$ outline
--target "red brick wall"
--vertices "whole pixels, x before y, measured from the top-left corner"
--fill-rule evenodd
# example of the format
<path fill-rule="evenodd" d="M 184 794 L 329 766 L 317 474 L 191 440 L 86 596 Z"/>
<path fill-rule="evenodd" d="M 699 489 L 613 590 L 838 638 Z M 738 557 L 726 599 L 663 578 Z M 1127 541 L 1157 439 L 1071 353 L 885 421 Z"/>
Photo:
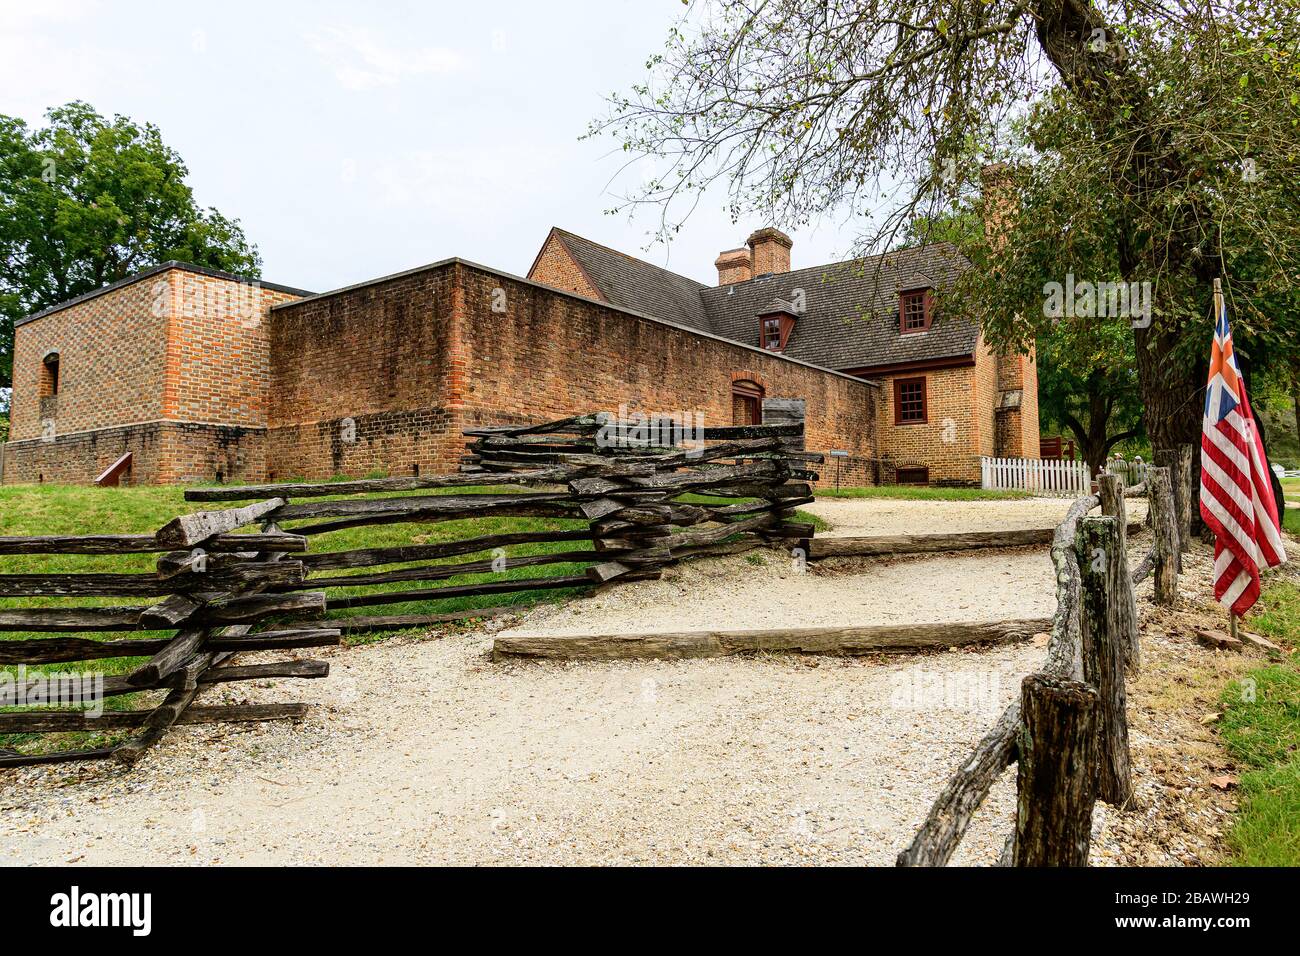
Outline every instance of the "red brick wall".
<path fill-rule="evenodd" d="M 928 467 L 930 484 L 959 485 L 978 483 L 980 476 L 978 450 L 985 427 L 982 414 L 976 413 L 979 396 L 979 365 L 899 373 L 895 375 L 873 377 L 882 383 L 880 416 L 881 454 L 890 468 Z M 900 379 L 925 378 L 927 420 L 922 423 L 895 424 L 895 380 Z M 892 478 L 882 474 L 882 482 L 892 483 Z"/>
<path fill-rule="evenodd" d="M 456 290 L 452 267 L 420 271 L 279 308 L 271 312 L 269 341 L 272 384 L 269 403 L 268 471 L 279 479 L 298 476 L 363 475 L 382 470 L 393 475 L 456 469 L 461 441 L 447 403 L 454 376 L 460 372 L 452 363 Z"/>
<path fill-rule="evenodd" d="M 765 387 L 767 397 L 801 397 L 807 401 L 809 450 L 840 447 L 866 458 L 873 457 L 874 389 L 867 383 L 804 366 L 755 350 L 694 334 L 469 265 L 456 262 L 275 309 L 271 321 L 272 379 L 267 457 L 278 477 L 368 473 L 379 469 L 394 474 L 455 472 L 463 449 L 461 428 L 482 424 L 547 421 L 580 412 L 615 411 L 624 403 L 630 411 L 703 413 L 705 426 L 730 425 L 733 377 L 752 379 Z M 342 441 L 347 418 L 353 422 L 355 441 Z"/>
<path fill-rule="evenodd" d="M 271 303 L 292 300 L 293 295 L 252 284 L 172 267 L 19 326 L 16 330 L 12 440 L 6 451 L 5 481 L 90 482 L 127 450 L 133 454 L 131 481 L 139 483 L 226 479 L 260 480 L 265 476 L 264 433 L 269 375 L 265 323 Z M 42 359 L 51 349 L 60 353 L 60 388 L 57 396 L 42 397 Z M 53 422 L 51 433 L 41 423 Z"/>
<path fill-rule="evenodd" d="M 528 279 L 591 298 L 599 300 L 603 299 L 565 247 L 560 236 L 553 231 L 548 237 L 537 259 L 530 270 Z"/>
<path fill-rule="evenodd" d="M 758 350 L 693 333 L 468 266 L 462 266 L 465 307 L 463 350 L 470 363 L 460 401 L 468 425 L 496 423 L 506 418 L 540 422 L 581 411 L 611 410 L 625 403 L 630 411 L 703 413 L 706 427 L 732 424 L 732 379 L 745 378 L 762 384 L 767 398 L 804 398 L 806 403 L 808 450 L 842 448 L 864 458 L 874 455 L 875 389 L 868 383 L 805 366 Z M 506 293 L 506 313 L 491 312 L 492 292 L 498 287 Z"/>
<path fill-rule="evenodd" d="M 263 480 L 264 430 L 238 427 L 155 421 L 148 423 L 74 433 L 49 442 L 37 440 L 8 444 L 5 448 L 4 482 L 9 483 L 33 483 L 37 482 L 86 483 L 94 479 L 127 452 L 132 452 L 131 471 L 122 484 L 211 483 L 237 478 Z"/>
<path fill-rule="evenodd" d="M 271 305 L 293 300 L 294 296 L 267 289 L 256 283 L 243 283 L 181 270 L 171 270 L 172 300 L 169 316 L 166 386 L 163 417 L 171 420 L 265 427 L 267 420 L 267 394 L 270 378 L 266 319 Z"/>
<path fill-rule="evenodd" d="M 162 273 L 16 327 L 15 334 L 11 435 L 13 442 L 42 437 L 42 419 L 53 420 L 55 436 L 107 427 L 154 421 L 161 418 L 168 312 L 172 295 L 168 273 Z M 43 357 L 51 350 L 60 352 L 60 393 L 41 408 L 40 387 Z"/>

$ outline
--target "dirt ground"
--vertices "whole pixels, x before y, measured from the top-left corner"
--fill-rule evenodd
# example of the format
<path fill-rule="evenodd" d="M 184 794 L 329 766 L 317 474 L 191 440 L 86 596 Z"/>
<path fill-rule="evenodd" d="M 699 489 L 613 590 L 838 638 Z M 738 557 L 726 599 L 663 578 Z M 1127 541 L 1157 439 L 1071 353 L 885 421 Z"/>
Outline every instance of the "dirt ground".
<path fill-rule="evenodd" d="M 207 702 L 305 700 L 315 705 L 302 722 L 178 728 L 132 772 L 104 763 L 0 771 L 0 863 L 12 864 L 719 863 L 893 864 L 949 775 L 1043 659 L 1043 640 L 1012 647 L 911 657 L 841 659 L 770 656 L 675 662 L 493 664 L 488 655 L 496 622 L 487 628 L 326 652 L 333 671 L 327 680 L 229 685 L 204 697 Z M 673 568 L 664 580 L 617 587 L 564 607 L 541 608 L 503 626 L 532 631 L 637 630 L 1047 616 L 1052 610 L 1052 575 L 1045 551 L 1028 551 L 865 562 L 800 572 L 781 551 Z M 1214 859 L 1233 798 L 1204 784 L 1222 762 L 1211 729 L 1198 723 L 1214 685 L 1203 669 L 1242 666 L 1193 646 L 1184 618 L 1159 622 L 1148 671 L 1131 696 L 1140 808 L 1130 813 L 1098 812 L 1096 861 L 1199 863 Z M 986 864 L 996 859 L 1010 825 L 1014 796 L 1013 769 L 999 782 L 968 834 L 955 863 Z M 898 502 L 857 502 L 864 525 L 872 526 Z M 1193 693 L 1172 693 L 1168 675 L 1186 666 L 1195 676 Z M 950 528 L 949 502 L 935 502 L 928 520 Z M 1207 557 L 1189 562 L 1208 575 Z M 1030 520 L 1006 510 L 1004 520 Z"/>

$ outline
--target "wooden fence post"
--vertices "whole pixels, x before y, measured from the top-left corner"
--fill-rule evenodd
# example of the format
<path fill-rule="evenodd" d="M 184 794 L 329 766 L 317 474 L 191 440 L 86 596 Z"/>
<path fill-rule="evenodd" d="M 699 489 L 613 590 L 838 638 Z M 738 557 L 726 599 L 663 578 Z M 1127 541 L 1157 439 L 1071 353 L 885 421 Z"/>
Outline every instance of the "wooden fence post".
<path fill-rule="evenodd" d="M 1099 692 L 1097 797 L 1116 807 L 1126 807 L 1133 799 L 1128 739 L 1124 669 L 1125 636 L 1136 623 L 1129 620 L 1132 586 L 1126 563 L 1119 551 L 1116 518 L 1106 517 L 1084 517 L 1079 523 L 1075 543 L 1081 575 L 1081 595 L 1080 616 L 1084 680 Z"/>
<path fill-rule="evenodd" d="M 1096 768 L 1098 739 L 1098 693 L 1082 682 L 1064 680 L 1039 673 L 1027 676 L 1022 683 L 1021 728 L 1018 740 L 1018 796 L 1013 858 L 1015 866 L 1087 866 L 1093 809 L 1096 797 Z"/>
<path fill-rule="evenodd" d="M 1154 563 L 1154 599 L 1156 604 L 1172 608 L 1177 602 L 1178 560 L 1177 522 L 1169 469 L 1165 467 L 1151 468 L 1148 475 L 1149 508 L 1152 519 Z"/>
<path fill-rule="evenodd" d="M 1111 474 L 1098 475 L 1100 501 L 1103 514 L 1115 518 L 1117 525 L 1117 543 L 1115 560 L 1120 564 L 1119 571 L 1123 580 L 1130 581 L 1127 553 L 1127 518 L 1124 494 L 1125 482 L 1121 477 Z M 1120 594 L 1127 597 L 1128 605 L 1123 616 L 1124 629 L 1121 638 L 1124 664 L 1128 673 L 1135 675 L 1139 672 L 1141 663 L 1137 609 L 1134 589 L 1130 586 Z"/>
<path fill-rule="evenodd" d="M 1160 449 L 1155 452 L 1156 464 L 1169 468 L 1175 508 L 1176 524 L 1178 535 L 1178 571 L 1182 570 L 1181 554 L 1190 546 L 1191 537 L 1192 501 L 1191 478 L 1192 474 L 1192 446 L 1184 444 L 1175 449 Z"/>

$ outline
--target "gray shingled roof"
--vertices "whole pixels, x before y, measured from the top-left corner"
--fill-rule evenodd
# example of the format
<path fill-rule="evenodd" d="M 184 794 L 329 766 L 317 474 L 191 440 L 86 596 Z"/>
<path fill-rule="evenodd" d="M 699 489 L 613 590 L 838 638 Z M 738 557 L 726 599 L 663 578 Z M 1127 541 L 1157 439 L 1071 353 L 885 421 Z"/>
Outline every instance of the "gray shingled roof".
<path fill-rule="evenodd" d="M 556 228 L 555 232 L 601 294 L 613 304 L 754 346 L 760 346 L 759 313 L 770 310 L 774 300 L 795 301 L 801 288 L 806 311 L 796 318 L 784 355 L 827 368 L 843 370 L 973 355 L 979 327 L 971 320 L 939 311 L 927 332 L 901 335 L 898 330 L 898 291 L 913 288 L 922 277 L 939 290 L 948 288 L 969 264 L 951 244 L 941 243 L 894 251 L 880 256 L 802 269 L 721 287 L 708 286 Z"/>
<path fill-rule="evenodd" d="M 701 300 L 701 292 L 709 287 L 701 283 L 585 239 L 572 233 L 557 228 L 553 229 L 571 255 L 609 303 L 661 319 L 709 332 L 708 319 Z"/>
<path fill-rule="evenodd" d="M 969 264 L 951 244 L 933 244 L 840 263 L 813 267 L 721 287 L 708 287 L 701 293 L 713 333 L 750 344 L 760 344 L 758 315 L 775 297 L 796 302 L 802 289 L 805 311 L 796 320 L 784 354 L 826 368 L 841 370 L 972 355 L 980 332 L 975 321 L 938 311 L 926 332 L 900 335 L 898 291 L 914 287 L 918 273 L 932 281 L 934 289 L 947 289 Z"/>

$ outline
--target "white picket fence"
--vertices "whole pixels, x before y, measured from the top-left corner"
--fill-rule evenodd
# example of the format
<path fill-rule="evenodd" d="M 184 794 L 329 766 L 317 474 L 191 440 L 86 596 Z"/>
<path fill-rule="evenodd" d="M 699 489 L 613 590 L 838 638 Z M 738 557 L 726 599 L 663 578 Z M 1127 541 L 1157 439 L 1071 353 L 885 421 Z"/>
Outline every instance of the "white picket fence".
<path fill-rule="evenodd" d="M 992 490 L 1014 490 L 1046 495 L 1081 496 L 1091 492 L 1091 478 L 1087 464 L 1081 461 L 981 457 L 981 488 Z"/>

